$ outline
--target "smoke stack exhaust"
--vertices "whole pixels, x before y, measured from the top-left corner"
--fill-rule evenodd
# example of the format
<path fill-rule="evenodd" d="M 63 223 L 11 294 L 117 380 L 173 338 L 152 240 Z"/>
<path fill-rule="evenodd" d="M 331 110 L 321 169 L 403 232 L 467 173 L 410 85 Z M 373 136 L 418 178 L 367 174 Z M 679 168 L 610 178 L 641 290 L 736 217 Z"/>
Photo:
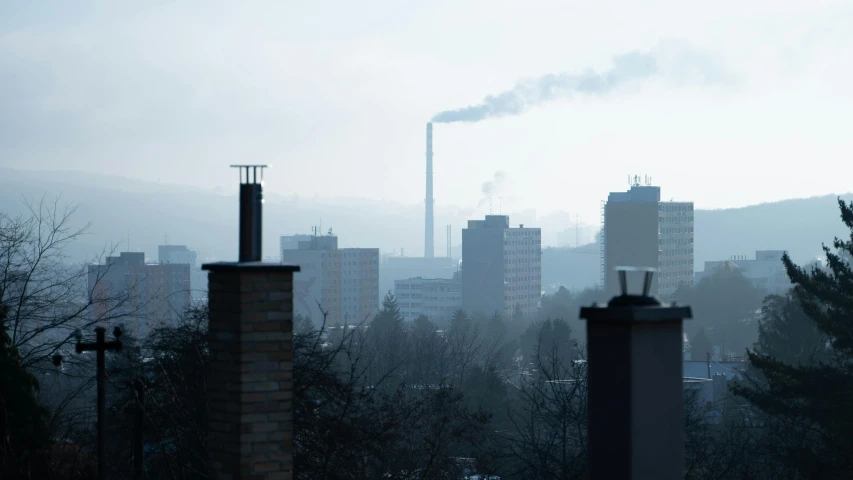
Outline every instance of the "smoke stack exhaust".
<path fill-rule="evenodd" d="M 433 192 L 433 161 L 432 138 L 432 124 L 430 121 L 426 128 L 426 188 L 425 211 L 425 247 L 424 258 L 434 258 L 434 222 L 433 209 L 434 205 Z"/>
<path fill-rule="evenodd" d="M 265 165 L 231 165 L 231 167 L 240 169 L 240 206 L 239 255 L 239 262 L 259 262 L 262 258 L 262 209 L 263 197 L 262 193 L 263 169 L 269 167 Z"/>

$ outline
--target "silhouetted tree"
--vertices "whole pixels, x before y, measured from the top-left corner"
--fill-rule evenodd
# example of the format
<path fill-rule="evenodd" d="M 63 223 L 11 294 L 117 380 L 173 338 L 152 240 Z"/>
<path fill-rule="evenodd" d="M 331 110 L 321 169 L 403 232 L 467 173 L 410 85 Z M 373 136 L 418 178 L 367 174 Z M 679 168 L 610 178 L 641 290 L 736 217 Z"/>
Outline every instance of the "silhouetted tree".
<path fill-rule="evenodd" d="M 760 378 L 751 384 L 735 386 L 735 392 L 743 396 L 759 409 L 795 429 L 799 442 L 781 445 L 781 456 L 790 460 L 804 478 L 850 478 L 853 474 L 853 366 L 853 290 L 853 268 L 843 259 L 845 254 L 853 254 L 853 205 L 838 199 L 842 222 L 852 232 L 847 240 L 836 238 L 833 244 L 835 251 L 824 245 L 827 267 L 806 269 L 795 265 L 787 254 L 782 258 L 793 286 L 793 298 L 798 300 L 803 312 L 829 342 L 830 349 L 824 360 L 809 362 L 807 352 L 815 350 L 813 346 L 803 347 L 798 340 L 793 346 L 766 345 L 747 353 L 751 367 L 760 374 Z M 766 330 L 765 340 L 793 339 L 784 332 Z M 778 324 L 787 329 L 803 330 L 792 317 L 784 317 Z M 771 352 L 782 355 L 786 360 L 770 356 Z"/>
<path fill-rule="evenodd" d="M 713 347 L 707 335 L 705 327 L 699 328 L 690 341 L 691 350 L 690 351 L 692 361 L 707 361 L 707 354 L 712 352 Z"/>
<path fill-rule="evenodd" d="M 681 288 L 674 299 L 680 303 L 690 305 L 696 321 L 685 323 L 685 329 L 691 335 L 704 326 L 709 332 L 713 328 L 713 333 L 709 336 L 713 344 L 723 344 L 729 349 L 735 352 L 742 352 L 755 341 L 757 334 L 757 324 L 752 321 L 766 293 L 752 284 L 732 263 L 726 262 L 710 275 L 691 288 Z"/>
<path fill-rule="evenodd" d="M 0 436 L 0 478 L 47 478 L 47 455 L 51 440 L 47 425 L 48 413 L 46 409 L 37 403 L 35 394 L 39 386 L 36 378 L 23 367 L 18 351 L 13 344 L 6 325 L 8 307 L 0 302 Z M 0 290 L 0 300 L 4 291 Z"/>
<path fill-rule="evenodd" d="M 392 293 L 388 292 L 383 300 L 381 308 L 369 325 L 367 336 L 367 342 L 372 347 L 371 356 L 372 360 L 371 369 L 373 381 L 378 382 L 386 377 L 392 377 L 397 382 L 402 381 L 405 374 L 404 369 L 405 357 L 407 353 L 406 342 L 407 338 L 404 320 L 401 314 L 396 300 Z M 395 382 L 382 382 L 389 386 Z"/>

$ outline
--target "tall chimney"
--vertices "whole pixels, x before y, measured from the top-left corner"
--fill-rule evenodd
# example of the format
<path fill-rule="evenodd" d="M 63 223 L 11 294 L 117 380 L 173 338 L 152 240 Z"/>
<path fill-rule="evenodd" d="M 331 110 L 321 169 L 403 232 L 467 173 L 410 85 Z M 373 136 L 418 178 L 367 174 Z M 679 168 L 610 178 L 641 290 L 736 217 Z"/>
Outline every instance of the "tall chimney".
<path fill-rule="evenodd" d="M 269 167 L 266 165 L 231 165 L 231 167 L 240 169 L 240 197 L 239 262 L 262 261 L 262 209 L 263 197 L 262 193 L 263 169 Z"/>
<path fill-rule="evenodd" d="M 208 477 L 214 479 L 250 480 L 294 479 L 292 451 L 294 434 L 293 411 L 293 342 L 292 330 L 293 308 L 293 275 L 300 270 L 298 266 L 261 262 L 261 187 L 257 173 L 262 165 L 238 165 L 241 170 L 240 221 L 240 262 L 207 263 L 202 266 L 209 278 L 208 299 L 209 312 L 208 343 L 210 361 L 206 386 L 208 407 L 207 448 L 210 455 Z"/>
<path fill-rule="evenodd" d="M 425 212 L 425 247 L 424 258 L 434 258 L 434 222 L 433 209 L 434 205 L 433 192 L 433 161 L 432 138 L 432 123 L 427 123 L 426 136 L 426 189 Z"/>

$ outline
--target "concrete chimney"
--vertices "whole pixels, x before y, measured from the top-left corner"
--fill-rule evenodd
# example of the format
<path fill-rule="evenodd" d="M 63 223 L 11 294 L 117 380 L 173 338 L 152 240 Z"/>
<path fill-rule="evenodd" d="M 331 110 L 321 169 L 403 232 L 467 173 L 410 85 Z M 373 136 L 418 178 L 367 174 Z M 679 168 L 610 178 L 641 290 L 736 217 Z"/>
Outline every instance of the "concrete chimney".
<path fill-rule="evenodd" d="M 254 175 L 244 181 L 241 171 L 240 262 L 205 263 L 201 268 L 209 272 L 209 344 L 210 360 L 207 382 L 209 416 L 207 430 L 207 446 L 210 457 L 209 478 L 268 480 L 293 478 L 293 354 L 292 350 L 293 274 L 299 271 L 299 266 L 260 262 L 260 184 L 255 175 L 258 166 L 239 166 Z"/>
<path fill-rule="evenodd" d="M 652 270 L 620 267 L 618 271 L 622 293 L 611 300 L 607 307 L 581 307 L 580 317 L 587 320 L 588 376 L 588 434 L 590 479 L 684 479 L 684 403 L 682 353 L 682 320 L 691 317 L 691 308 L 664 305 L 650 295 Z M 628 295 L 626 274 L 627 270 L 646 270 L 643 294 Z"/>
<path fill-rule="evenodd" d="M 426 134 L 426 188 L 425 211 L 425 247 L 424 258 L 434 258 L 434 218 L 433 211 L 434 207 L 433 188 L 433 160 L 432 137 L 432 123 L 427 123 Z"/>

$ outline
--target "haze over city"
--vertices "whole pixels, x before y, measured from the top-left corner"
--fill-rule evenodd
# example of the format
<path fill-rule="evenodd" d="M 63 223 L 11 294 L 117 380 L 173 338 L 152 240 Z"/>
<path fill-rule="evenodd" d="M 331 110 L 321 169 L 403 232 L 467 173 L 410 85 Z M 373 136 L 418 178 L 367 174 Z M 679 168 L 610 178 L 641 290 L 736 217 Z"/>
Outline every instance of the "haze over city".
<path fill-rule="evenodd" d="M 134 479 L 331 480 L 772 479 L 853 478 L 853 205 L 850 116 L 853 105 L 853 5 L 848 1 L 590 2 L 527 1 L 338 2 L 113 1 L 5 2 L 0 14 L 0 479 Z"/>
<path fill-rule="evenodd" d="M 149 2 L 144 6 L 93 1 L 43 8 L 25 1 L 3 7 L 0 65 L 4 78 L 0 167 L 89 171 L 208 188 L 233 189 L 232 174 L 225 166 L 240 159 L 273 165 L 266 177 L 268 191 L 289 195 L 383 199 L 409 204 L 422 203 L 423 151 L 423 124 L 442 111 L 468 107 L 526 81 L 552 75 L 608 72 L 615 57 L 636 52 L 658 54 L 665 71 L 628 81 L 600 94 L 579 93 L 536 104 L 517 115 L 435 126 L 435 195 L 437 206 L 477 207 L 481 196 L 480 185 L 499 171 L 506 172 L 504 202 L 516 210 L 534 208 L 542 215 L 561 210 L 580 214 L 585 223 L 596 223 L 602 193 L 623 187 L 629 174 L 647 174 L 666 187 L 665 197 L 695 201 L 698 208 L 721 208 L 846 191 L 850 166 L 842 153 L 852 145 L 843 128 L 850 93 L 851 57 L 850 8 L 848 2 L 728 2 L 690 6 L 679 2 L 607 2 L 581 6 L 564 3 L 431 2 L 423 5 L 379 0 L 362 5 L 311 3 Z M 826 176 L 817 168 L 776 168 L 816 157 L 834 166 L 835 175 Z M 697 69 L 712 81 L 696 82 Z"/>

